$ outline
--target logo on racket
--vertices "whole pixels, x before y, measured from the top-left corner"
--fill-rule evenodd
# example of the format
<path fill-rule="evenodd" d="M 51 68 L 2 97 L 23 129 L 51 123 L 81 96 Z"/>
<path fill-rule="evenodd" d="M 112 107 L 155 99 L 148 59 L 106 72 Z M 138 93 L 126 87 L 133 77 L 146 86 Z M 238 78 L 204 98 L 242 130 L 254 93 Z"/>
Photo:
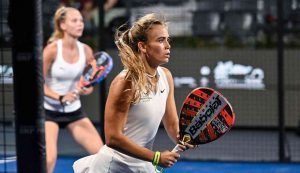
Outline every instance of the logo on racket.
<path fill-rule="evenodd" d="M 191 138 L 196 138 L 200 133 L 206 126 L 207 124 L 211 122 L 214 117 L 214 115 L 222 111 L 222 109 L 226 104 L 225 100 L 217 94 L 215 93 L 214 93 L 205 104 L 197 113 L 195 117 L 193 119 L 190 125 L 186 128 L 185 132 L 191 135 L 193 137 Z"/>

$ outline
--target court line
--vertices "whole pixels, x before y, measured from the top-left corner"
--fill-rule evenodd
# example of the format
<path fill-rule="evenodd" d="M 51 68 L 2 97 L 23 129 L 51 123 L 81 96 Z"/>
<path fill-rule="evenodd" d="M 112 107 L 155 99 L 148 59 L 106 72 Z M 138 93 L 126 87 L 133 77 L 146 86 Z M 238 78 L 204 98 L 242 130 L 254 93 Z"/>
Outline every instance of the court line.
<path fill-rule="evenodd" d="M 15 162 L 17 157 L 15 156 L 10 156 L 12 157 L 1 158 L 0 160 L 0 164 L 8 163 L 11 162 Z"/>

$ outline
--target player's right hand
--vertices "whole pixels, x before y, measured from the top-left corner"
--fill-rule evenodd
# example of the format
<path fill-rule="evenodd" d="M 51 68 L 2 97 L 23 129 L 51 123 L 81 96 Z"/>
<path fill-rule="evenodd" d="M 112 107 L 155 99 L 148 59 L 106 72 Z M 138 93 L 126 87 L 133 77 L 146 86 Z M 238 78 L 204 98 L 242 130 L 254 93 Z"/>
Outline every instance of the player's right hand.
<path fill-rule="evenodd" d="M 161 152 L 159 163 L 160 166 L 165 168 L 170 167 L 171 167 L 175 164 L 173 163 L 176 163 L 180 156 L 179 154 L 174 152 L 168 151 L 163 151 L 165 152 Z"/>

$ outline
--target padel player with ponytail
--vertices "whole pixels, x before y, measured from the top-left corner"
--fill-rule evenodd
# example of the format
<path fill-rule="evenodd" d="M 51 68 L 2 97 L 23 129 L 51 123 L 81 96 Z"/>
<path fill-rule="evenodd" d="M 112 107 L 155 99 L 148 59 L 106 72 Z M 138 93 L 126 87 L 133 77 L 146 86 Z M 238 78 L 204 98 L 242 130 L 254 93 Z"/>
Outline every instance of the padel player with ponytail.
<path fill-rule="evenodd" d="M 46 117 L 45 125 L 47 169 L 47 173 L 52 173 L 54 169 L 57 157 L 57 144 L 59 129 L 62 128 L 67 128 L 77 143 L 79 143 L 89 154 L 96 154 L 103 145 L 100 136 L 90 120 L 81 108 L 80 95 L 86 95 L 92 93 L 93 89 L 92 87 L 84 89 L 79 89 L 79 81 L 85 67 L 93 58 L 93 53 L 91 48 L 87 45 L 77 40 L 82 34 L 84 27 L 82 15 L 80 13 L 77 9 L 69 7 L 60 7 L 56 12 L 54 18 L 55 29 L 46 46 L 43 52 L 43 72 L 45 81 L 44 86 L 44 105 Z"/>
<path fill-rule="evenodd" d="M 147 14 L 134 23 L 130 29 L 119 28 L 116 34 L 116 44 L 119 51 L 119 55 L 124 66 L 124 70 L 119 73 L 112 82 L 110 88 L 105 110 L 105 131 L 106 143 L 97 154 L 85 157 L 75 162 L 73 166 L 75 173 L 155 173 L 154 164 L 163 167 L 170 167 L 179 159 L 179 154 L 171 151 L 165 151 L 161 152 L 152 150 L 153 143 L 160 124 L 162 122 L 170 138 L 176 143 L 178 142 L 179 132 L 179 126 L 174 97 L 174 88 L 173 79 L 171 73 L 168 69 L 160 66 L 170 61 L 170 39 L 166 23 L 161 16 L 154 14 Z M 186 144 L 181 146 L 181 151 L 193 146 Z"/>

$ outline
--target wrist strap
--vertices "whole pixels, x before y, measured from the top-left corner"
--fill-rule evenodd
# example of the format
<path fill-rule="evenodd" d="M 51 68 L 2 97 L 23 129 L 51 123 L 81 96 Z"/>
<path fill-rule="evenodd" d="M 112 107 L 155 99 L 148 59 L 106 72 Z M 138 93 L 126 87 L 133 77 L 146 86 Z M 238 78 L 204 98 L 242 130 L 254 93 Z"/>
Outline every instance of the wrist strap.
<path fill-rule="evenodd" d="M 62 102 L 64 95 L 60 95 L 59 98 L 60 104 L 63 105 L 63 100 Z"/>
<path fill-rule="evenodd" d="M 64 105 L 65 106 L 63 101 L 63 97 L 66 95 L 60 95 L 59 98 L 59 100 L 63 110 L 64 113 L 65 111 Z"/>
<path fill-rule="evenodd" d="M 156 151 L 153 159 L 152 163 L 154 166 L 158 165 L 160 158 L 160 154 L 162 154 L 158 151 Z"/>

